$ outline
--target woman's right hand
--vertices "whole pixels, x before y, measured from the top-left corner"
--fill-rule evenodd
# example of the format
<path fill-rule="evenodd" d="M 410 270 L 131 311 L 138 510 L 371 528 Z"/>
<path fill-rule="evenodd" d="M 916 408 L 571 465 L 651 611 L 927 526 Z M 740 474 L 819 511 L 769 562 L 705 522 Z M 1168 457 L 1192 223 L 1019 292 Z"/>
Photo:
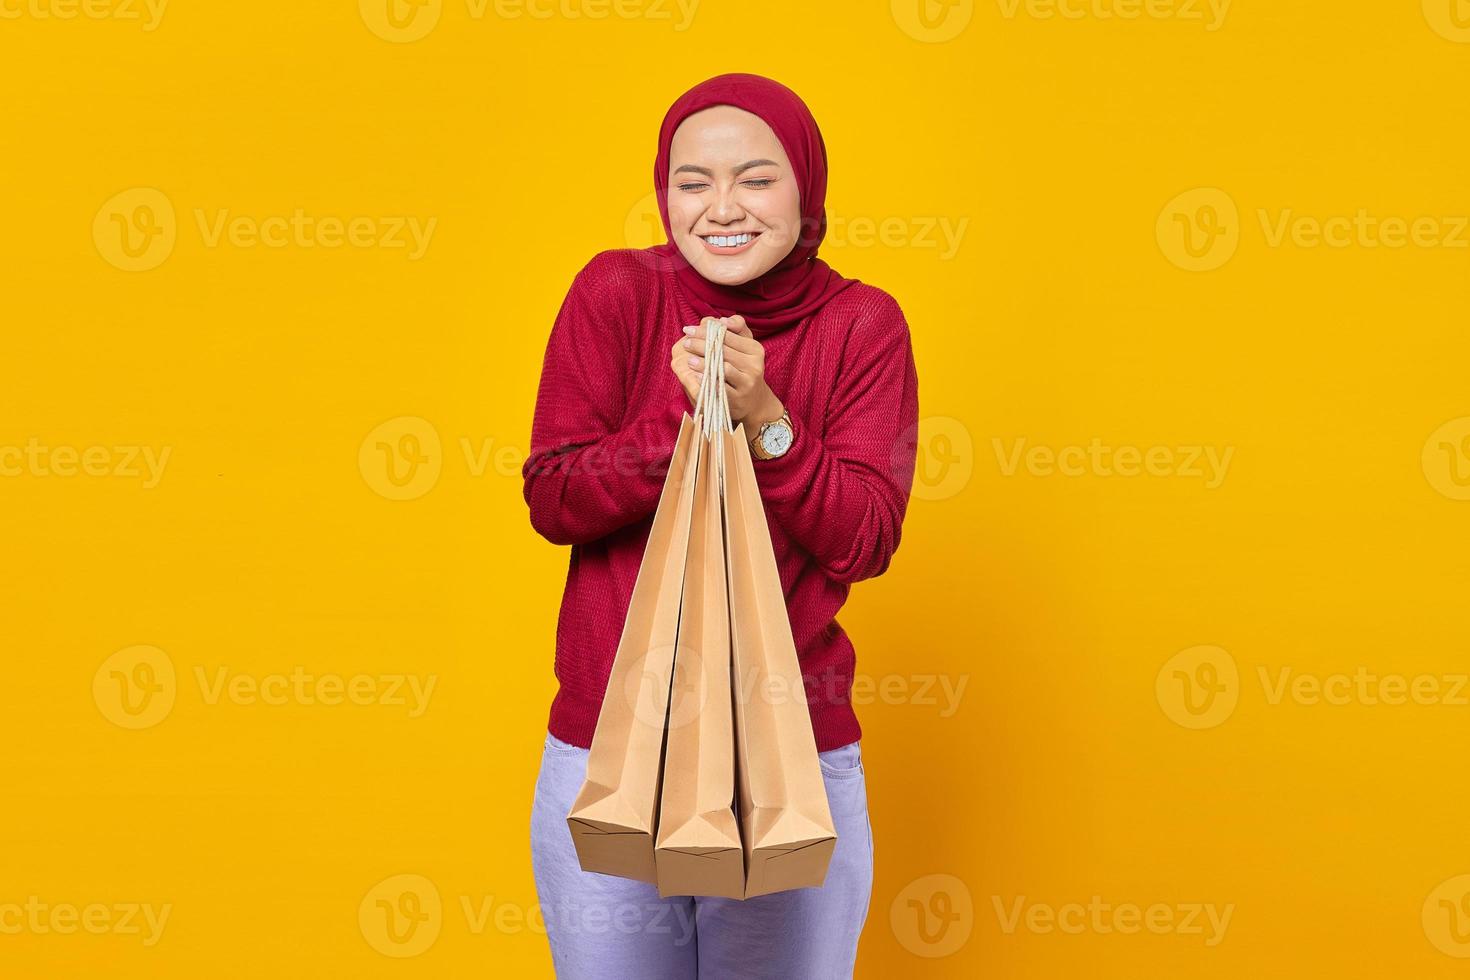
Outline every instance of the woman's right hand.
<path fill-rule="evenodd" d="M 682 335 L 671 348 L 671 367 L 686 393 L 692 410 L 697 400 L 703 382 L 702 367 L 703 357 L 693 355 L 685 346 L 686 337 Z"/>

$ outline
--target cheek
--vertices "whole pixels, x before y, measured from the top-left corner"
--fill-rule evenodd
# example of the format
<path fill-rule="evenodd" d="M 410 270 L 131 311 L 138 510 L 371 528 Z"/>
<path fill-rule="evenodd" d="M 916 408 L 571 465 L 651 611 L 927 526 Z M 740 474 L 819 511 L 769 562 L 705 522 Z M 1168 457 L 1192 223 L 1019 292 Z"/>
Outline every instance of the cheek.
<path fill-rule="evenodd" d="M 770 228 L 783 243 L 794 242 L 799 234 L 801 218 L 799 204 L 799 198 L 793 186 L 788 191 L 768 197 L 761 202 L 758 216 L 762 222 Z"/>
<path fill-rule="evenodd" d="M 668 205 L 671 228 L 676 231 L 688 231 L 695 223 L 702 212 L 701 208 L 686 196 L 680 195 L 669 200 Z"/>

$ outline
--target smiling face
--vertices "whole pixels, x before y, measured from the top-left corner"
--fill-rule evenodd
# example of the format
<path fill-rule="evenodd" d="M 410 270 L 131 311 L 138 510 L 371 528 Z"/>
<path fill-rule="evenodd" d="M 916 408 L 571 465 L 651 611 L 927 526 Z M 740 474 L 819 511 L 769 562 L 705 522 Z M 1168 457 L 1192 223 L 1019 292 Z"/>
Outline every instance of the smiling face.
<path fill-rule="evenodd" d="M 673 242 L 688 262 L 708 281 L 733 286 L 754 280 L 778 264 L 796 245 L 801 228 L 800 195 L 789 159 L 771 127 L 753 113 L 730 106 L 715 106 L 690 115 L 676 130 L 670 144 L 668 210 Z"/>

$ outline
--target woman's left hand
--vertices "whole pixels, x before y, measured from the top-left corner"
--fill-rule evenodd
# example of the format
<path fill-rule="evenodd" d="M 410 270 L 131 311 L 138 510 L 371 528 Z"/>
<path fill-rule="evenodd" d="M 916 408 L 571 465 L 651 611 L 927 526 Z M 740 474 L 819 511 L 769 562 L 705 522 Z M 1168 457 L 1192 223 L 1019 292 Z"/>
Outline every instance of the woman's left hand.
<path fill-rule="evenodd" d="M 762 424 L 782 417 L 785 407 L 766 382 L 764 374 L 764 351 L 741 316 L 736 315 L 725 319 L 723 359 L 725 368 L 726 391 L 732 423 L 745 423 L 748 435 Z M 690 354 L 690 365 L 702 381 L 705 363 L 706 332 L 702 323 L 697 326 L 685 326 L 685 348 Z"/>

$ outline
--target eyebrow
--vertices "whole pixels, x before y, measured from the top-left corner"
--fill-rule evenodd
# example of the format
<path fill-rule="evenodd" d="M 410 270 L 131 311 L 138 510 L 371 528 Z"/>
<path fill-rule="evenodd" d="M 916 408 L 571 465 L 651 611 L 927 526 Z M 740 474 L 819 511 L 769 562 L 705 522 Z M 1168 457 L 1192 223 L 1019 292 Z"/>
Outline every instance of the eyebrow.
<path fill-rule="evenodd" d="M 733 174 L 737 176 L 750 169 L 760 166 L 778 166 L 777 162 L 769 159 L 755 159 L 747 162 L 735 168 Z M 713 177 L 714 173 L 711 169 L 691 164 L 685 164 L 674 170 L 675 174 L 687 171 L 697 173 L 709 177 Z"/>

